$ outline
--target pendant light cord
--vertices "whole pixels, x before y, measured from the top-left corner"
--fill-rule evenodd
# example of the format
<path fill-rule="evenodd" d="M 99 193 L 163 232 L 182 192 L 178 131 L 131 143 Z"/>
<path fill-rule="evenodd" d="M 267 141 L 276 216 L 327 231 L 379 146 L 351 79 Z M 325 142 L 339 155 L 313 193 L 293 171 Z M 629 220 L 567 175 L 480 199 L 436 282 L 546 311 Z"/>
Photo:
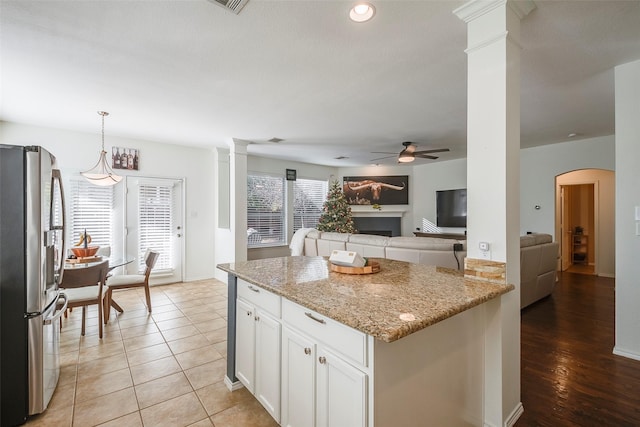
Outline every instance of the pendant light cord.
<path fill-rule="evenodd" d="M 102 150 L 104 153 L 104 128 L 105 116 L 109 114 L 108 112 L 103 111 L 99 111 L 98 114 L 100 114 L 102 117 Z"/>

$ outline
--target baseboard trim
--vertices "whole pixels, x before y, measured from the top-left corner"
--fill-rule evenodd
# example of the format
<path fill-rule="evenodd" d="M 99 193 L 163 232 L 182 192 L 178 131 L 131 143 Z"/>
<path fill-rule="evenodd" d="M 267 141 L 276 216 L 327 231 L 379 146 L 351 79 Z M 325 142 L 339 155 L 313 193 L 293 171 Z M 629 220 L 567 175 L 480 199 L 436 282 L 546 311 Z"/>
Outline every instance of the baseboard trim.
<path fill-rule="evenodd" d="M 635 353 L 620 349 L 619 347 L 614 346 L 613 353 L 613 354 L 631 359 L 640 361 L 640 354 Z"/>
<path fill-rule="evenodd" d="M 507 418 L 505 421 L 504 426 L 507 427 L 513 427 L 524 412 L 524 406 L 523 408 L 522 402 L 519 402 L 511 413 Z"/>
<path fill-rule="evenodd" d="M 244 387 L 244 386 L 239 380 L 234 383 L 225 375 L 224 379 L 224 383 L 229 390 L 233 392 L 234 391 L 238 390 Z"/>
<path fill-rule="evenodd" d="M 598 273 L 598 276 L 608 278 L 614 278 L 615 280 L 615 273 Z"/>
<path fill-rule="evenodd" d="M 523 402 L 519 402 L 503 423 L 503 427 L 513 427 L 520 417 L 524 412 L 524 409 L 522 403 Z M 495 427 L 497 426 L 484 420 L 483 427 Z"/>

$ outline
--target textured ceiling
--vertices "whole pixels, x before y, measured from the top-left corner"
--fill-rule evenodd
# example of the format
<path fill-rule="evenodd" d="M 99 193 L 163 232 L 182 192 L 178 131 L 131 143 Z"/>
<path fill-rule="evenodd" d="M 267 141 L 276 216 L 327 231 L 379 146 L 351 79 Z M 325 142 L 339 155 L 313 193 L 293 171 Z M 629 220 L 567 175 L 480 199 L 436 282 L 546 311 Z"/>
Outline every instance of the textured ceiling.
<path fill-rule="evenodd" d="M 420 149 L 448 147 L 452 152 L 440 155 L 441 161 L 466 156 L 466 26 L 452 12 L 462 1 L 374 1 L 378 14 L 367 24 L 354 24 L 347 18 L 352 1 L 278 1 L 250 0 L 238 16 L 206 0 L 60 1 L 0 1 L 1 120 L 96 133 L 100 131 L 99 109 L 111 112 L 106 122 L 107 145 L 110 135 L 197 146 L 226 146 L 234 138 L 253 141 L 248 153 L 335 166 L 367 165 L 380 151 L 399 152 L 402 140 L 418 141 Z M 522 22 L 522 147 L 565 141 L 571 131 L 583 138 L 614 133 L 613 66 L 640 59 L 640 1 L 537 1 L 537 8 Z M 267 142 L 272 136 L 285 139 L 279 144 Z"/>

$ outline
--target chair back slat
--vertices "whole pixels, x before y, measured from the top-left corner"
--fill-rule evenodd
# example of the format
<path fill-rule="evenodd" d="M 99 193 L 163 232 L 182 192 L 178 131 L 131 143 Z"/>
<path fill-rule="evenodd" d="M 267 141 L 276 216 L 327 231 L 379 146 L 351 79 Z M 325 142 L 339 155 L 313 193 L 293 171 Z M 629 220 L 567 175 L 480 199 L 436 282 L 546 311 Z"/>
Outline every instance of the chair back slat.
<path fill-rule="evenodd" d="M 145 259 L 146 268 L 145 273 L 147 280 L 149 276 L 156 263 L 159 256 L 158 252 L 149 249 Z"/>
<path fill-rule="evenodd" d="M 82 267 L 66 269 L 64 274 L 62 283 L 60 285 L 61 288 L 75 288 L 94 285 L 103 283 L 108 270 L 108 261 L 104 261 L 98 264 L 86 267 Z"/>

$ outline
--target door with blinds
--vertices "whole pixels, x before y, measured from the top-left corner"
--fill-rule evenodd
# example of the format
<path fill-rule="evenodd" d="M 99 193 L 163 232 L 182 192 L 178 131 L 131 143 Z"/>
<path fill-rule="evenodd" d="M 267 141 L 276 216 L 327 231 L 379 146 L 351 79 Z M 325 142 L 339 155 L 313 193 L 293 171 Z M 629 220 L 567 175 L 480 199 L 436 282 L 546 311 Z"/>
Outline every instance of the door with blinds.
<path fill-rule="evenodd" d="M 179 282 L 183 280 L 183 257 L 184 241 L 183 218 L 183 181 L 178 179 L 170 179 L 133 177 L 127 177 L 126 212 L 126 255 L 135 257 L 136 261 L 128 266 L 127 273 L 132 274 L 142 273 L 145 269 L 144 256 L 148 248 L 160 253 L 152 274 L 152 284 Z"/>

